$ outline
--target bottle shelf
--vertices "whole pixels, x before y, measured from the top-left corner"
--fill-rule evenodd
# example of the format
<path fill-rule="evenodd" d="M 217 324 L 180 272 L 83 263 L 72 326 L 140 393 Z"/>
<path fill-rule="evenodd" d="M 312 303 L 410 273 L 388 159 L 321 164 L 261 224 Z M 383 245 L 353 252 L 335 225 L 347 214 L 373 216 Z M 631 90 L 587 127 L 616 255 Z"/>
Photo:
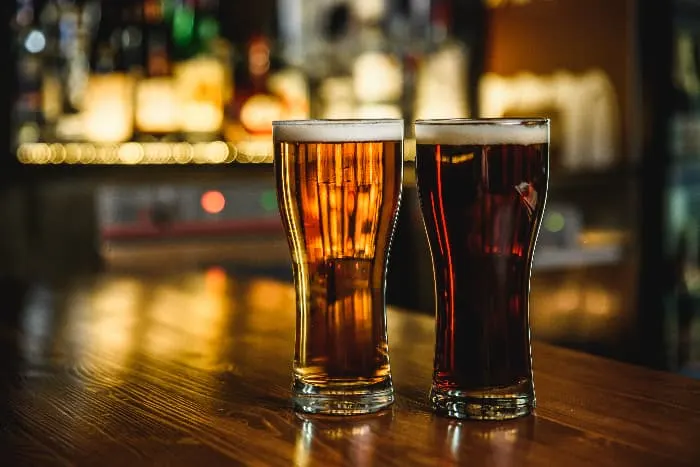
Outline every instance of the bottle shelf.
<path fill-rule="evenodd" d="M 268 139 L 235 142 L 216 141 L 195 143 L 183 142 L 128 142 L 116 144 L 76 143 L 36 143 L 22 144 L 17 151 L 17 159 L 21 164 L 34 165 L 170 165 L 250 163 L 272 163 L 272 142 Z"/>
<path fill-rule="evenodd" d="M 537 248 L 533 260 L 533 268 L 536 270 L 548 270 L 597 266 L 612 265 L 620 263 L 623 258 L 623 247 L 620 245 L 602 245 L 593 247 L 575 247 L 565 248 L 545 247 Z"/>
<path fill-rule="evenodd" d="M 669 183 L 673 186 L 700 186 L 700 159 L 687 159 L 670 163 L 669 172 Z"/>
<path fill-rule="evenodd" d="M 215 141 L 194 143 L 186 142 L 127 142 L 115 144 L 102 144 L 85 142 L 75 143 L 26 143 L 19 146 L 16 156 L 20 163 L 26 165 L 147 165 L 229 164 L 233 163 L 252 164 L 271 164 L 273 160 L 273 146 L 269 137 L 247 138 L 236 142 L 224 141 Z M 405 162 L 415 161 L 415 141 L 408 139 L 405 144 Z"/>

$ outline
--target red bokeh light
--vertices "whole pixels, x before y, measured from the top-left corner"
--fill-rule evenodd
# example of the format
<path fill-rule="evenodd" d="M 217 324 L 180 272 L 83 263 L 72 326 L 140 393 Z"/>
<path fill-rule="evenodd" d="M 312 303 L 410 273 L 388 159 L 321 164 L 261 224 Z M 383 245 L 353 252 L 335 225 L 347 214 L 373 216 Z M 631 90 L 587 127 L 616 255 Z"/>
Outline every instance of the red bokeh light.
<path fill-rule="evenodd" d="M 224 209 L 226 202 L 224 195 L 218 191 L 208 191 L 202 195 L 201 199 L 201 203 L 202 209 L 206 212 L 210 214 L 215 214 L 220 213 Z"/>

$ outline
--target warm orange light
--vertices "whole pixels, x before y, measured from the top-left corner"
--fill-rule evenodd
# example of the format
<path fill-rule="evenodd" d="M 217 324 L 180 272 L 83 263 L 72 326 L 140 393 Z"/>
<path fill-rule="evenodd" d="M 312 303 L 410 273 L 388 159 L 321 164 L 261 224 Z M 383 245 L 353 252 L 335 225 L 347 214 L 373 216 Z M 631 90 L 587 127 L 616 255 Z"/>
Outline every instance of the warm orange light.
<path fill-rule="evenodd" d="M 211 267 L 206 271 L 205 276 L 205 282 L 207 290 L 213 293 L 223 293 L 226 289 L 228 278 L 226 272 L 223 268 L 219 267 Z"/>
<path fill-rule="evenodd" d="M 201 205 L 204 211 L 210 214 L 215 214 L 220 213 L 224 209 L 226 202 L 224 195 L 218 191 L 208 191 L 202 195 L 201 200 Z"/>

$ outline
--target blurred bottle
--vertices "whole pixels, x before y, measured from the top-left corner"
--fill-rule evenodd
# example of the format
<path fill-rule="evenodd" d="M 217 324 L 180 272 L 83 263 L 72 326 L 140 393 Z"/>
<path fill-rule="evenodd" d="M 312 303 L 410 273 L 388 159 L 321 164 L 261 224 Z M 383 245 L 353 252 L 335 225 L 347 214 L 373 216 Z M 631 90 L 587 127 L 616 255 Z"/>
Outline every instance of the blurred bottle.
<path fill-rule="evenodd" d="M 40 26 L 34 0 L 19 0 L 13 23 L 15 42 L 17 66 L 17 95 L 14 103 L 13 118 L 15 145 L 36 142 L 41 140 L 45 119 L 42 107 L 42 87 L 43 71 L 42 54 L 46 46 L 46 37 Z"/>
<path fill-rule="evenodd" d="M 698 314 L 698 294 L 700 290 L 700 269 L 698 263 L 700 249 L 698 247 L 698 223 L 690 219 L 679 235 L 674 258 L 675 273 L 674 280 L 675 295 L 677 318 L 677 345 L 675 359 L 672 363 L 672 368 L 681 369 L 691 361 L 692 347 L 692 326 L 694 317 Z"/>
<path fill-rule="evenodd" d="M 347 2 L 332 5 L 324 12 L 322 32 L 323 46 L 319 48 L 319 58 L 310 71 L 313 81 L 313 94 L 315 99 L 312 103 L 313 114 L 321 118 L 354 118 L 356 114 L 357 103 L 354 95 L 352 71 L 352 63 L 356 53 L 356 37 L 353 33 L 353 19 L 351 6 Z"/>
<path fill-rule="evenodd" d="M 40 13 L 41 30 L 45 38 L 45 46 L 43 54 L 42 93 L 42 109 L 44 118 L 43 135 L 44 140 L 60 139 L 60 124 L 64 114 L 69 114 L 74 111 L 67 96 L 68 82 L 68 74 L 66 70 L 67 61 L 61 46 L 61 11 L 58 2 L 51 0 L 46 3 Z"/>
<path fill-rule="evenodd" d="M 235 111 L 238 121 L 246 134 L 253 135 L 270 135 L 272 130 L 271 125 L 272 120 L 279 120 L 283 118 L 283 108 L 281 99 L 269 91 L 268 84 L 272 63 L 271 41 L 265 34 L 256 34 L 249 41 L 246 49 L 245 72 L 237 88 Z M 233 139 L 245 139 L 245 134 L 239 134 Z"/>
<path fill-rule="evenodd" d="M 400 44 L 401 48 L 396 51 L 401 60 L 403 88 L 401 105 L 403 117 L 406 123 L 405 132 L 407 137 L 413 136 L 413 122 L 415 118 L 415 99 L 418 73 L 427 53 L 431 51 L 431 3 L 418 0 L 391 0 L 392 9 L 389 16 L 389 38 L 395 44 Z"/>
<path fill-rule="evenodd" d="M 305 71 L 302 66 L 305 61 L 302 44 L 294 39 L 302 34 L 299 14 L 305 13 L 309 5 L 303 0 L 277 1 L 275 15 L 270 16 L 267 23 L 257 33 L 253 34 L 246 45 L 245 64 L 238 77 L 239 83 L 234 108 L 234 114 L 239 124 L 239 133 L 232 139 L 242 139 L 259 137 L 270 138 L 273 120 L 283 120 L 308 118 L 310 114 L 308 82 Z"/>
<path fill-rule="evenodd" d="M 416 35 L 416 26 L 429 10 L 425 1 L 369 0 L 319 0 L 314 2 L 301 0 L 279 0 L 282 48 L 285 59 L 303 69 L 310 90 L 310 116 L 317 118 L 378 118 L 405 117 L 414 103 L 406 98 L 413 95 L 413 57 L 407 57 L 407 51 L 419 48 L 425 41 L 425 36 Z"/>
<path fill-rule="evenodd" d="M 42 102 L 45 118 L 45 140 L 81 140 L 85 138 L 84 126 L 81 113 L 83 109 L 89 80 L 91 47 L 99 30 L 101 11 L 100 1 L 94 0 L 79 2 L 71 0 L 50 0 L 45 3 L 41 13 L 42 29 L 46 37 L 42 91 Z"/>
<path fill-rule="evenodd" d="M 137 83 L 136 94 L 136 108 L 135 121 L 138 139 L 145 140 L 153 139 L 160 140 L 176 138 L 179 128 L 177 98 L 172 70 L 170 30 L 165 14 L 167 10 L 167 0 L 143 0 L 141 7 L 142 24 L 141 33 L 144 69 L 144 77 Z"/>
<path fill-rule="evenodd" d="M 689 31 L 677 31 L 674 41 L 674 65 L 672 79 L 674 90 L 674 114 L 671 119 L 671 154 L 678 159 L 699 158 L 700 153 L 700 77 L 698 68 L 697 45 L 697 39 Z"/>
<path fill-rule="evenodd" d="M 352 71 L 352 61 L 355 51 L 353 47 L 356 38 L 352 32 L 352 0 L 276 0 L 278 18 L 277 46 L 273 52 L 281 57 L 284 64 L 284 75 L 293 78 L 286 81 L 297 83 L 292 113 L 298 113 L 302 106 L 306 108 L 303 113 L 314 118 L 346 118 L 354 115 L 355 104 L 353 94 Z M 277 73 L 272 72 L 273 81 Z M 272 85 L 273 90 L 277 93 L 276 86 Z"/>
<path fill-rule="evenodd" d="M 310 118 L 310 96 L 308 78 L 303 65 L 285 53 L 281 23 L 278 19 L 273 38 L 270 45 L 270 65 L 266 82 L 267 91 L 281 102 L 281 119 L 289 120 Z M 278 7 L 277 18 L 284 13 Z"/>
<path fill-rule="evenodd" d="M 220 36 L 220 25 L 218 19 L 218 0 L 173 0 L 172 9 L 173 71 L 175 82 L 175 91 L 178 97 L 179 129 L 189 141 L 207 141 L 221 138 L 224 121 L 224 102 L 229 98 L 231 93 L 230 64 L 219 50 L 223 42 Z"/>
<path fill-rule="evenodd" d="M 114 143 L 126 141 L 132 138 L 134 127 L 134 101 L 135 77 L 129 59 L 130 55 L 124 52 L 129 49 L 123 45 L 129 25 L 125 22 L 124 5 L 116 2 L 106 1 L 102 5 L 101 20 L 96 36 L 94 49 L 91 54 L 91 72 L 84 98 L 82 121 L 86 140 L 99 143 Z"/>
<path fill-rule="evenodd" d="M 454 17 L 452 3 L 446 0 L 434 0 L 431 4 L 431 21 L 429 45 L 429 49 L 419 65 L 416 78 L 414 115 L 416 119 L 439 118 L 457 118 L 469 116 L 469 85 L 468 81 L 469 65 L 469 47 L 454 34 L 452 23 Z"/>
<path fill-rule="evenodd" d="M 287 65 L 273 71 L 268 78 L 268 88 L 271 93 L 280 99 L 282 107 L 281 118 L 286 120 L 303 119 L 309 118 L 310 114 L 310 101 L 308 80 L 305 74 L 301 68 Z"/>
<path fill-rule="evenodd" d="M 353 94 L 357 105 L 354 116 L 358 118 L 402 118 L 403 77 L 400 44 L 396 44 L 388 37 L 387 4 L 386 0 L 353 0 L 352 9 L 356 24 L 357 36 L 355 47 L 355 56 L 352 61 L 352 72 Z"/>

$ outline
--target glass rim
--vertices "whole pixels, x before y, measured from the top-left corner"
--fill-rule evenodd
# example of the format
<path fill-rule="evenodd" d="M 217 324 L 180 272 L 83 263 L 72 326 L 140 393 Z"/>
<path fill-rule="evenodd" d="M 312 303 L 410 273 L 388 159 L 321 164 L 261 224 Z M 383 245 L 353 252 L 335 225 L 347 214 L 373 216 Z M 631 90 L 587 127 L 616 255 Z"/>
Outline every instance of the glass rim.
<path fill-rule="evenodd" d="M 414 129 L 417 144 L 476 145 L 509 144 L 523 145 L 542 144 L 548 144 L 550 137 L 550 120 L 546 118 L 495 118 L 473 119 L 465 118 L 453 119 L 417 120 Z"/>
<path fill-rule="evenodd" d="M 371 119 L 357 118 L 346 118 L 344 119 L 307 119 L 285 120 L 276 120 L 272 122 L 272 127 L 289 126 L 311 126 L 356 125 L 391 124 L 403 124 L 405 119 L 399 118 L 375 118 Z"/>
<path fill-rule="evenodd" d="M 455 118 L 433 119 L 419 119 L 414 122 L 415 125 L 496 125 L 542 125 L 550 123 L 550 118 L 546 117 L 488 117 L 486 118 Z"/>
<path fill-rule="evenodd" d="M 273 121 L 272 135 L 274 143 L 281 142 L 312 143 L 380 142 L 385 141 L 403 141 L 405 137 L 404 119 L 322 119 L 310 120 L 299 120 Z"/>

